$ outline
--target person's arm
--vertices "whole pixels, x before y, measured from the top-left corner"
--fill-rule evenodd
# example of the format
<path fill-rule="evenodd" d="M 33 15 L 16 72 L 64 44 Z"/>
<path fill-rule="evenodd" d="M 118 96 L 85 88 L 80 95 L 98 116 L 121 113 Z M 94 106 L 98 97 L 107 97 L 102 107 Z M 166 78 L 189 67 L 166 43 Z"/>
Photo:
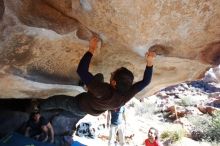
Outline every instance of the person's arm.
<path fill-rule="evenodd" d="M 155 56 L 156 58 L 156 53 L 154 52 L 150 52 L 150 51 L 145 54 L 146 62 L 147 60 L 146 66 L 150 67 L 153 66 L 154 60 Z"/>
<path fill-rule="evenodd" d="M 93 94 L 96 98 L 100 98 L 106 96 L 104 95 L 109 95 L 110 90 L 108 84 L 102 81 L 95 79 L 96 77 L 92 75 L 89 71 L 89 65 L 92 57 L 97 47 L 97 44 L 99 40 L 97 37 L 94 37 L 90 40 L 89 49 L 82 58 L 79 64 L 77 69 L 77 73 L 78 73 L 81 79 L 86 85 L 89 92 Z"/>
<path fill-rule="evenodd" d="M 138 82 L 133 85 L 134 87 L 135 89 L 136 87 L 137 92 L 138 92 L 144 89 L 151 81 L 153 70 L 153 62 L 156 55 L 154 52 L 148 52 L 145 54 L 146 62 L 146 66 L 144 74 L 143 80 L 142 80 Z"/>
<path fill-rule="evenodd" d="M 148 52 L 145 54 L 146 62 L 146 67 L 144 73 L 143 79 L 140 81 L 136 82 L 128 92 L 128 96 L 126 97 L 131 98 L 136 94 L 145 88 L 151 81 L 152 76 L 153 72 L 153 62 L 156 55 L 154 52 Z"/>
<path fill-rule="evenodd" d="M 25 128 L 25 135 L 26 137 L 30 137 L 30 135 L 31 125 L 30 127 L 31 119 L 30 121 L 31 117 L 26 123 Z"/>
<path fill-rule="evenodd" d="M 125 107 L 123 113 L 123 118 L 125 122 L 125 125 L 127 125 L 126 116 Z"/>
<path fill-rule="evenodd" d="M 47 124 L 47 126 L 49 131 L 50 137 L 50 143 L 54 143 L 54 131 L 52 126 L 50 122 Z"/>
<path fill-rule="evenodd" d="M 30 129 L 32 128 L 28 127 L 25 129 L 25 135 L 26 137 L 30 137 Z"/>
<path fill-rule="evenodd" d="M 110 126 L 111 118 L 111 111 L 109 109 L 107 116 L 107 128 L 111 127 Z"/>
<path fill-rule="evenodd" d="M 50 124 L 50 122 L 42 116 L 41 116 L 39 120 L 40 120 L 39 123 L 39 124 L 41 127 L 42 133 L 43 131 L 46 135 L 42 141 L 43 142 L 49 141 L 48 140 L 49 134 L 51 134 L 50 131 L 51 133 L 50 129 L 51 131 L 50 127 L 51 129 Z M 50 140 L 54 137 L 50 137 L 51 139 Z"/>
<path fill-rule="evenodd" d="M 137 93 L 144 89 L 151 81 L 153 70 L 153 66 L 149 67 L 150 66 L 146 66 L 144 73 L 143 79 L 140 81 L 135 83 L 132 87 L 136 93 Z"/>
<path fill-rule="evenodd" d="M 89 67 L 91 60 L 92 57 L 97 47 L 98 39 L 97 37 L 93 37 L 90 41 L 89 45 L 89 49 L 84 55 L 81 59 L 77 69 L 77 72 L 81 79 L 83 83 L 87 85 L 92 81 L 93 77 L 93 76 L 89 71 Z"/>

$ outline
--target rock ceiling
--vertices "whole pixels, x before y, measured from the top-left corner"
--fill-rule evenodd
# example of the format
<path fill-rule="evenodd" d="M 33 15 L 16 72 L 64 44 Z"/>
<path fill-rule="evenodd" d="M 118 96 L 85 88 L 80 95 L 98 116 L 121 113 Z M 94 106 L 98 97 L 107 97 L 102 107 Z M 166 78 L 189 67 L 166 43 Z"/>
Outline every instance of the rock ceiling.
<path fill-rule="evenodd" d="M 91 72 L 95 73 L 100 72 L 104 73 L 106 82 L 108 81 L 110 72 L 114 71 L 117 67 L 124 66 L 135 72 L 135 81 L 141 79 L 144 71 L 145 63 L 144 54 L 149 49 L 155 50 L 158 55 L 155 61 L 154 73 L 152 83 L 138 96 L 143 97 L 149 95 L 169 85 L 189 80 L 194 80 L 203 77 L 205 71 L 212 66 L 220 65 L 220 0 L 215 0 L 211 1 L 189 0 L 104 0 L 8 0 L 0 0 L 0 91 L 0 98 L 45 98 L 52 95 L 60 93 L 74 95 L 80 92 L 81 88 L 77 86 L 79 79 L 76 73 L 76 68 L 81 57 L 88 47 L 88 41 L 93 34 L 98 34 L 102 40 L 101 47 L 96 53 L 91 66 Z"/>

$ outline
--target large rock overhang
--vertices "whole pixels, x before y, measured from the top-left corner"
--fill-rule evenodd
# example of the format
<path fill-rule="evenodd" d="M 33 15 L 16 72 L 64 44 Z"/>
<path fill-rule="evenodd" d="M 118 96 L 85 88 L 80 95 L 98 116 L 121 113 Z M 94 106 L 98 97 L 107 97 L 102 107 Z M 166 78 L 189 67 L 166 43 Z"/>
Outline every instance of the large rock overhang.
<path fill-rule="evenodd" d="M 151 83 L 144 91 L 137 95 L 139 97 L 145 97 L 169 85 L 189 80 L 193 80 L 201 78 L 206 70 L 212 66 L 220 64 L 220 28 L 219 11 L 220 3 L 218 0 L 212 1 L 143 1 L 139 0 L 135 1 L 99 1 L 81 0 L 77 1 L 67 0 L 19 0 L 17 1 L 11 0 L 0 1 L 0 67 L 1 88 L 0 98 L 45 98 L 52 95 L 60 93 L 74 95 L 82 91 L 78 86 L 79 78 L 76 72 L 76 68 L 81 56 L 85 53 L 88 47 L 88 41 L 93 34 L 98 34 L 102 40 L 102 47 L 96 52 L 91 65 L 91 72 L 94 73 L 100 72 L 104 73 L 106 82 L 110 77 L 110 73 L 119 67 L 124 66 L 133 71 L 135 76 L 135 81 L 141 80 L 145 66 L 144 54 L 149 49 L 156 51 L 158 55 L 155 61 L 153 78 Z"/>

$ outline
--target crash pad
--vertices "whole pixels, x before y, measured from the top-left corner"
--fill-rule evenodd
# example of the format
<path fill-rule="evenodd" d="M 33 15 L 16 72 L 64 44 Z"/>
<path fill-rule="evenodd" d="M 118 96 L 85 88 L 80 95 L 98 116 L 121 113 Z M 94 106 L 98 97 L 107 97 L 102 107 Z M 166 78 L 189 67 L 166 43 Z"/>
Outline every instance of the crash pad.
<path fill-rule="evenodd" d="M 9 134 L 1 139 L 0 140 L 0 146 L 56 146 L 53 144 L 40 142 L 30 138 L 24 136 L 18 133 L 12 133 L 10 134 Z"/>

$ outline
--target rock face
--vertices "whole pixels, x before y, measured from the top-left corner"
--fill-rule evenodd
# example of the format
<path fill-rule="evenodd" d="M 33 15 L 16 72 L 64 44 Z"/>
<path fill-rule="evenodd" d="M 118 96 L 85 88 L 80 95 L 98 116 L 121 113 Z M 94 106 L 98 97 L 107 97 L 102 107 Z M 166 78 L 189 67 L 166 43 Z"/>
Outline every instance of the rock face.
<path fill-rule="evenodd" d="M 205 74 L 204 81 L 209 82 L 213 82 L 217 84 L 220 84 L 220 65 L 217 66 L 217 67 L 209 69 Z"/>
<path fill-rule="evenodd" d="M 80 58 L 88 47 L 88 41 L 93 34 L 98 34 L 102 40 L 102 46 L 93 59 L 91 70 L 92 73 L 102 72 L 105 76 L 105 80 L 109 81 L 110 73 L 118 67 L 124 66 L 135 72 L 135 81 L 141 79 L 145 66 L 144 54 L 148 49 L 155 50 L 158 55 L 155 64 L 154 74 L 152 82 L 143 92 L 138 95 L 140 98 L 151 94 L 168 85 L 181 82 L 187 80 L 199 79 L 210 66 L 220 64 L 220 39 L 219 35 L 220 31 L 220 21 L 219 17 L 220 13 L 220 0 L 208 1 L 191 1 L 187 0 L 183 1 L 161 0 L 150 1 L 136 0 L 123 1 L 113 0 L 100 1 L 84 0 L 16 0 L 0 0 L 0 90 L 1 88 L 0 98 L 44 98 L 58 93 L 75 95 L 78 87 L 74 86 L 78 84 L 79 78 L 76 73 L 76 68 Z"/>

